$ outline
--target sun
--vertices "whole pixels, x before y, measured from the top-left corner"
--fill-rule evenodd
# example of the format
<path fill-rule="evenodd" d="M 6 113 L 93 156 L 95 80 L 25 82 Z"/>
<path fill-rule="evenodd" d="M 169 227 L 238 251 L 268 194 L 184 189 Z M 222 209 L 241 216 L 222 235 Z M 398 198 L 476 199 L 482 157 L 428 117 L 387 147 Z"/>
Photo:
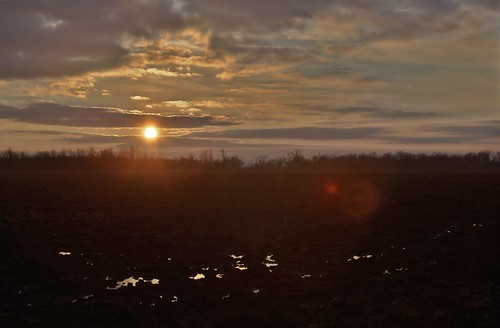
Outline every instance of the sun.
<path fill-rule="evenodd" d="M 156 128 L 152 127 L 147 127 L 144 131 L 144 135 L 146 139 L 152 140 L 156 139 L 158 135 L 158 132 Z"/>

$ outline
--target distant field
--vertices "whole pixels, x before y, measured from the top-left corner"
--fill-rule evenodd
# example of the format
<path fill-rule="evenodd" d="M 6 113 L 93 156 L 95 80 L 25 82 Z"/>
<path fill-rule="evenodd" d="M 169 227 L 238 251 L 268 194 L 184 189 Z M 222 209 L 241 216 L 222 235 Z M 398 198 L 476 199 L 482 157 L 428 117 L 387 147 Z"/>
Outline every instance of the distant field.
<path fill-rule="evenodd" d="M 67 327 L 346 327 L 441 327 L 452 326 L 496 327 L 500 321 L 500 242 L 500 173 L 391 173 L 362 174 L 223 172 L 25 172 L 0 172 L 0 321 L 2 327 L 56 326 Z"/>

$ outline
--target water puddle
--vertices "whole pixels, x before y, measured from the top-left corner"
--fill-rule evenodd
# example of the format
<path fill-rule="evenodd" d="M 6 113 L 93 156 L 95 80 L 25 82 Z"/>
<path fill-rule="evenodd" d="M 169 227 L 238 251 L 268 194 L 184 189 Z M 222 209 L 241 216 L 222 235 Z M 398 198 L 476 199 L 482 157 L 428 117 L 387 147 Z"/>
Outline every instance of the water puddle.
<path fill-rule="evenodd" d="M 84 296 L 78 299 L 76 299 L 72 300 L 72 303 L 75 303 L 80 300 L 87 300 L 95 296 L 93 295 L 86 295 L 88 296 Z"/>
<path fill-rule="evenodd" d="M 71 255 L 71 252 L 66 252 L 62 251 L 57 254 L 63 256 L 67 256 Z"/>
<path fill-rule="evenodd" d="M 245 264 L 240 261 L 237 261 L 235 267 L 235 269 L 237 269 L 241 271 L 247 270 L 249 268 L 245 266 Z"/>
<path fill-rule="evenodd" d="M 262 263 L 264 265 L 268 268 L 274 267 L 278 266 L 278 264 L 273 258 L 272 260 L 273 255 L 268 255 Z"/>
<path fill-rule="evenodd" d="M 373 257 L 373 255 L 369 254 L 365 255 L 360 255 L 362 256 L 354 255 L 351 259 L 350 257 L 347 261 L 349 262 L 353 260 L 356 261 L 362 259 L 369 259 Z"/>
<path fill-rule="evenodd" d="M 189 277 L 189 279 L 194 280 L 200 280 L 205 278 L 205 275 L 201 273 L 196 274 L 195 276 L 191 277 Z"/>
<path fill-rule="evenodd" d="M 130 277 L 125 279 L 121 281 L 118 281 L 115 287 L 108 287 L 105 289 L 112 290 L 118 290 L 119 288 L 126 287 L 130 285 L 133 287 L 136 287 L 137 283 L 141 281 L 145 283 L 150 283 L 153 285 L 158 285 L 160 281 L 160 280 L 155 278 L 150 280 L 147 280 L 141 277 L 140 276 L 137 280 L 132 276 Z"/>

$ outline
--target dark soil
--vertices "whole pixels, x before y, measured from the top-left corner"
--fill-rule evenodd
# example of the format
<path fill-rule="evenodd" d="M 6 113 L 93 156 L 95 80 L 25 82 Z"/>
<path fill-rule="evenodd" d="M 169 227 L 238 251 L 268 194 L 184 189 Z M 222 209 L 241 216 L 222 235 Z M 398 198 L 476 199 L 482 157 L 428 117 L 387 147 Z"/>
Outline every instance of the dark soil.
<path fill-rule="evenodd" d="M 497 327 L 500 321 L 499 250 L 500 174 L 483 173 L 328 174 L 324 173 L 106 172 L 0 172 L 0 322 L 2 327 L 388 327 Z M 135 287 L 128 285 L 114 290 L 118 282 L 130 277 L 143 278 Z M 203 273 L 204 279 L 189 279 Z M 242 259 L 233 259 L 230 255 L 243 255 Z"/>

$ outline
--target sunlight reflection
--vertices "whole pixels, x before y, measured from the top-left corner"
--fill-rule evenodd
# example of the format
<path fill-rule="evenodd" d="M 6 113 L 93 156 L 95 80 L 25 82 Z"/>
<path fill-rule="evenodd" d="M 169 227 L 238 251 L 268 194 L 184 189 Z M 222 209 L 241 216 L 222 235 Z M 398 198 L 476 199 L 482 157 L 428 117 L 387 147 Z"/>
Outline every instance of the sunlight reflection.
<path fill-rule="evenodd" d="M 129 285 L 133 286 L 131 287 L 136 287 L 137 283 L 141 281 L 145 283 L 150 283 L 153 285 L 159 285 L 160 281 L 159 279 L 155 278 L 154 278 L 150 280 L 145 280 L 142 276 L 137 279 L 136 279 L 132 276 L 130 277 L 125 279 L 121 281 L 118 281 L 115 287 L 108 287 L 105 289 L 112 290 L 116 290 L 122 287 L 126 287 Z"/>
<path fill-rule="evenodd" d="M 274 259 L 272 259 L 273 255 L 268 255 L 262 263 L 264 265 L 268 268 L 279 266 L 278 265 Z"/>
<path fill-rule="evenodd" d="M 194 276 L 193 277 L 189 277 L 189 279 L 193 280 L 197 280 L 204 279 L 205 277 L 205 275 L 201 273 L 199 273 Z"/>

